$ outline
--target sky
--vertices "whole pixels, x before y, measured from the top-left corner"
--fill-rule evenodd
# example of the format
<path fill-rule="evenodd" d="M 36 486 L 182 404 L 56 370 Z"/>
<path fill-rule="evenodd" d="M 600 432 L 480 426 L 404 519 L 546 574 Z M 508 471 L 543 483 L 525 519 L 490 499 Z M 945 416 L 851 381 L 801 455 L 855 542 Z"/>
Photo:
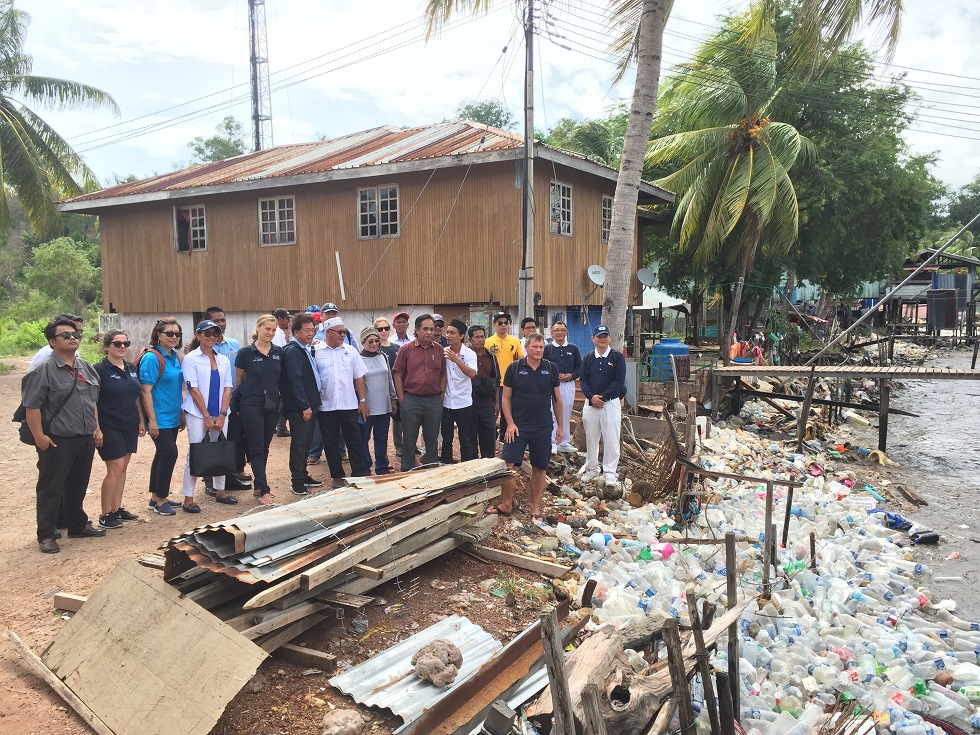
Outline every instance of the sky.
<path fill-rule="evenodd" d="M 105 184 L 116 176 L 161 174 L 189 164 L 192 155 L 187 143 L 197 136 L 209 137 L 226 114 L 247 123 L 250 117 L 247 0 L 171 0 L 166 3 L 131 0 L 21 0 L 15 5 L 33 16 L 25 47 L 34 59 L 34 73 L 80 81 L 110 92 L 122 110 L 118 119 L 105 110 L 43 111 L 41 115 L 68 139 Z M 418 126 L 453 118 L 461 101 L 500 99 L 520 119 L 522 105 L 524 46 L 516 2 L 497 0 L 488 15 L 459 16 L 425 44 L 421 0 L 326 0 L 265 0 L 275 145 L 305 142 L 385 125 Z M 974 179 L 980 171 L 980 52 L 971 35 L 980 25 L 980 4 L 972 0 L 906 0 L 902 37 L 891 66 L 880 68 L 881 79 L 901 72 L 924 99 L 906 138 L 912 152 L 938 156 L 934 174 L 954 189 Z M 547 130 L 563 117 L 600 117 L 632 95 L 632 77 L 613 85 L 614 65 L 605 50 L 609 40 L 602 0 L 538 0 L 541 32 L 536 39 L 535 128 Z M 665 68 L 683 61 L 712 30 L 720 13 L 744 8 L 748 0 L 677 0 L 665 33 Z"/>

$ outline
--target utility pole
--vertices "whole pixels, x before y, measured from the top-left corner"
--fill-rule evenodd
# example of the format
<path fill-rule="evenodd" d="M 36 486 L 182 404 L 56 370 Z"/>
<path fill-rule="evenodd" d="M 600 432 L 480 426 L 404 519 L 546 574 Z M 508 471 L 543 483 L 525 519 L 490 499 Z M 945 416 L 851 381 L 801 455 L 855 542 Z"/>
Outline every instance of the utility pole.
<path fill-rule="evenodd" d="M 257 151 L 273 147 L 273 139 L 267 41 L 265 4 L 265 0 L 248 0 L 250 41 L 250 65 L 251 87 L 253 150 Z"/>
<path fill-rule="evenodd" d="M 525 28 L 525 45 L 526 49 L 524 107 L 524 148 L 522 216 L 522 262 L 519 274 L 518 309 L 518 324 L 527 316 L 534 316 L 535 287 L 534 272 L 534 210 L 533 187 L 534 136 L 533 119 L 534 71 L 534 0 L 528 0 Z"/>

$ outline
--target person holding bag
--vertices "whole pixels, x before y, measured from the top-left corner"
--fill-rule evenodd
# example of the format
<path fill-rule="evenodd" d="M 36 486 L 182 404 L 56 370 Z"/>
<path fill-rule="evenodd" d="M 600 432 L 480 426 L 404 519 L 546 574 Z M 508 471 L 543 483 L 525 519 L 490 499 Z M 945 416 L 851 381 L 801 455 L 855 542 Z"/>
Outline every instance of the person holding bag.
<path fill-rule="evenodd" d="M 204 320 L 197 324 L 194 338 L 190 345 L 191 350 L 183 362 L 183 372 L 187 394 L 182 406 L 190 445 L 211 441 L 227 440 L 227 416 L 232 387 L 231 366 L 227 357 L 216 352 L 214 346 L 222 331 L 220 327 L 211 320 Z M 200 513 L 200 507 L 194 500 L 194 489 L 198 478 L 190 472 L 194 449 L 191 445 L 185 465 L 183 480 L 183 510 L 192 513 Z M 213 473 L 213 484 L 216 491 L 215 502 L 231 505 L 237 504 L 238 500 L 225 492 L 225 474 Z M 231 465 L 227 472 L 234 471 L 233 451 Z"/>
<path fill-rule="evenodd" d="M 263 505 L 271 505 L 273 496 L 267 480 L 267 464 L 269 448 L 282 412 L 282 401 L 279 388 L 283 349 L 271 342 L 276 337 L 277 319 L 272 315 L 263 315 L 257 320 L 252 345 L 239 351 L 235 359 L 236 379 L 240 393 L 237 400 L 238 410 L 244 433 L 254 481 L 254 493 Z"/>

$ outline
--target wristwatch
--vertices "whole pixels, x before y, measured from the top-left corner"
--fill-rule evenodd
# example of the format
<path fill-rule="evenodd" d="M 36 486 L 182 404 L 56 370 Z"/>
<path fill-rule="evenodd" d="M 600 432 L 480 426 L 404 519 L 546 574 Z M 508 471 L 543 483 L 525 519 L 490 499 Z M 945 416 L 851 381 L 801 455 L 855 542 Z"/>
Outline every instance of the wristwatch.
<path fill-rule="evenodd" d="M 361 398 L 360 400 L 359 398 L 359 403 L 367 403 L 367 399 L 365 398 Z"/>

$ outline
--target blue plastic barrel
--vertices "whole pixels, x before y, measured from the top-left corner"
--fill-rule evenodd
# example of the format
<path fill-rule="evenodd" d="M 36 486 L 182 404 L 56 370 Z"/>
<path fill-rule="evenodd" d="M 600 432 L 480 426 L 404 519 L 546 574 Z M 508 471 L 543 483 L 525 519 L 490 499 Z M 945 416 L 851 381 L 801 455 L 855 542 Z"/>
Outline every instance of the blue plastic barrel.
<path fill-rule="evenodd" d="M 667 382 L 673 380 L 673 373 L 671 364 L 670 355 L 689 356 L 689 347 L 678 338 L 663 338 L 653 346 L 650 356 L 651 378 L 652 382 Z"/>

